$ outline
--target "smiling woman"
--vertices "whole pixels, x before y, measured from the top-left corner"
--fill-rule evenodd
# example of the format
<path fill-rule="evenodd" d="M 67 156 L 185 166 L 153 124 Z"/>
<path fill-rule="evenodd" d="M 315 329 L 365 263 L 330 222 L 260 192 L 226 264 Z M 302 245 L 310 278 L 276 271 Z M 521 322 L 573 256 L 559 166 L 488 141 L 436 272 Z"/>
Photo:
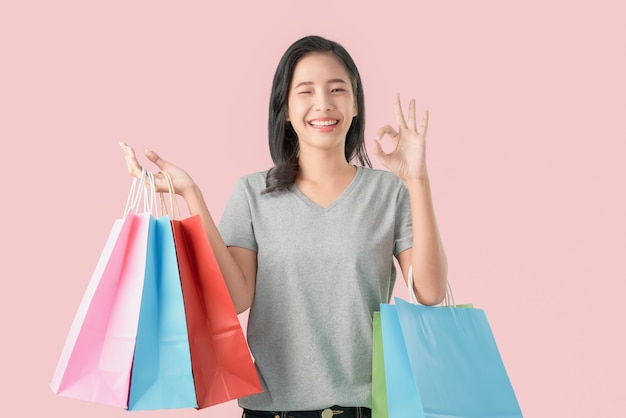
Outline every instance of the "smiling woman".
<path fill-rule="evenodd" d="M 198 187 L 187 173 L 149 150 L 146 157 L 171 175 L 175 190 L 184 197 L 191 215 L 200 214 L 235 306 L 240 313 L 250 308 L 247 336 L 264 391 L 238 400 L 248 418 L 274 415 L 300 417 L 334 415 L 368 417 L 371 404 L 372 316 L 382 303 L 389 302 L 396 279 L 395 256 L 406 278 L 411 265 L 415 276 L 414 289 L 421 304 L 435 304 L 444 299 L 447 265 L 434 214 L 425 159 L 426 116 L 418 130 L 414 100 L 409 103 L 408 120 L 404 117 L 398 95 L 395 104 L 397 130 L 388 125 L 379 130 L 379 139 L 389 134 L 396 148 L 388 154 L 377 143 L 375 152 L 388 171 L 372 169 L 364 144 L 365 109 L 360 75 L 351 57 L 341 45 L 315 35 L 296 41 L 282 56 L 274 77 L 269 110 L 269 144 L 274 166 L 267 171 L 246 175 L 238 181 L 217 228 Z M 130 173 L 139 176 L 142 170 L 132 149 L 122 143 Z M 168 189 L 161 174 L 156 175 L 157 191 Z M 319 301 L 332 302 L 321 307 Z"/>

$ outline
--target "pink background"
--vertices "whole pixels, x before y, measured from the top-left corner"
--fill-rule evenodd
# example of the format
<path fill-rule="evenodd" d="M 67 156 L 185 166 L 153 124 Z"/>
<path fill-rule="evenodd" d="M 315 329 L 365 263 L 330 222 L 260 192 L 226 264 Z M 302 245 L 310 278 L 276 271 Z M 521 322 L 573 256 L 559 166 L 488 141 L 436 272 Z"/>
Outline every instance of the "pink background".
<path fill-rule="evenodd" d="M 266 135 L 266 117 L 271 78 L 282 52 L 299 37 L 314 33 L 339 41 L 351 52 L 362 74 L 366 93 L 368 146 L 380 126 L 393 122 L 393 94 L 400 91 L 405 103 L 414 96 L 419 109 L 430 109 L 429 164 L 437 214 L 449 258 L 450 276 L 458 302 L 471 302 L 486 310 L 525 417 L 625 417 L 626 372 L 624 330 L 625 167 L 626 77 L 624 13 L 615 1 L 436 2 L 408 1 L 256 2 L 58 1 L 4 1 L 0 6 L 0 137 L 4 148 L 1 251 L 0 317 L 2 334 L 2 417 L 126 417 L 124 410 L 54 396 L 48 386 L 73 317 L 114 219 L 121 216 L 130 182 L 117 141 L 125 140 L 140 150 L 148 146 L 187 169 L 202 187 L 214 217 L 218 220 L 237 177 L 270 166 Z M 181 410 L 149 413 L 156 417 L 237 417 L 240 411 L 234 402 L 201 411 Z"/>

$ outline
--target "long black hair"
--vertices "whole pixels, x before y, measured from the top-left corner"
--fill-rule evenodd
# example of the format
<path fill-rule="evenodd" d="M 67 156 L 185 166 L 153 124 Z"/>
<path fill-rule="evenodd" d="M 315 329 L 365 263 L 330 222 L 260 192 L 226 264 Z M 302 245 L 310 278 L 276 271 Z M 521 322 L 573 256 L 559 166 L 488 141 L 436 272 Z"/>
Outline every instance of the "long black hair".
<path fill-rule="evenodd" d="M 269 136 L 269 147 L 274 167 L 267 172 L 265 193 L 283 190 L 293 185 L 299 170 L 298 160 L 299 156 L 299 145 L 297 135 L 290 123 L 286 119 L 286 111 L 288 102 L 289 90 L 296 64 L 306 55 L 315 52 L 328 52 L 334 54 L 344 65 L 350 76 L 357 106 L 357 112 L 346 135 L 345 148 L 345 157 L 348 162 L 357 160 L 360 165 L 372 166 L 366 151 L 364 140 L 365 114 L 363 88 L 358 70 L 353 60 L 345 48 L 336 42 L 317 36 L 307 36 L 293 43 L 286 51 L 279 62 L 273 80 L 269 106 L 268 130 Z"/>

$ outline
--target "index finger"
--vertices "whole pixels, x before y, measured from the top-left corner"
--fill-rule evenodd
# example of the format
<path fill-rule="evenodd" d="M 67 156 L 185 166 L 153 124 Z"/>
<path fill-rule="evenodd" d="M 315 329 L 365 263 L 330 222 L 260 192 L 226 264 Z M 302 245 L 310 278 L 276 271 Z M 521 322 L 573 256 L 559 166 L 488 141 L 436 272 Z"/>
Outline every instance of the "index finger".
<path fill-rule="evenodd" d="M 407 126 L 402 110 L 400 98 L 400 94 L 398 92 L 395 97 L 395 111 L 396 121 L 399 127 L 402 128 L 407 128 Z"/>
<path fill-rule="evenodd" d="M 134 151 L 133 148 L 125 143 L 121 142 L 119 144 L 122 149 L 124 153 L 127 167 L 129 174 L 137 178 L 141 178 L 142 168 L 140 164 L 139 164 Z"/>

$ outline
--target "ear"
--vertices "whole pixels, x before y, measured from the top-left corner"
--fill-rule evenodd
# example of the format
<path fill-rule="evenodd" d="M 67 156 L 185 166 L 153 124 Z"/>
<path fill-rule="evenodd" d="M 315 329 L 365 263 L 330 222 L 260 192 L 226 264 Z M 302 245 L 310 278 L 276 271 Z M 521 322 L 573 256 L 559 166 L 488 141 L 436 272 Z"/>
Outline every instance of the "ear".
<path fill-rule="evenodd" d="M 358 114 L 358 107 L 356 101 L 355 102 L 353 108 L 353 117 L 356 117 Z"/>

